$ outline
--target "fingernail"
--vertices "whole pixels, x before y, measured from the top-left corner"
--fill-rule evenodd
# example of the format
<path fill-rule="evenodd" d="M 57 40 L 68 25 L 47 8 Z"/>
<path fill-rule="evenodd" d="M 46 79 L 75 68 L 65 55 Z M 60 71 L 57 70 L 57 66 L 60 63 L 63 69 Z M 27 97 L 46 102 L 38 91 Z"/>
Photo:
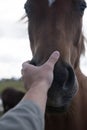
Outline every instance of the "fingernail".
<path fill-rule="evenodd" d="M 54 51 L 53 53 L 54 57 L 55 57 L 59 58 L 60 54 L 58 51 Z"/>

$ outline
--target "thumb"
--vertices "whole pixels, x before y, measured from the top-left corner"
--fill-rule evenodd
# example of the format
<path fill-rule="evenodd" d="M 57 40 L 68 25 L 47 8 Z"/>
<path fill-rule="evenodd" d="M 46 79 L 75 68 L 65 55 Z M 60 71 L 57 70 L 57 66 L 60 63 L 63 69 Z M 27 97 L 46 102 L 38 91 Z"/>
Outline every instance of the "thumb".
<path fill-rule="evenodd" d="M 28 69 L 32 67 L 32 65 L 26 62 L 25 61 L 22 65 L 22 69 L 25 70 L 28 68 Z"/>
<path fill-rule="evenodd" d="M 58 51 L 54 51 L 51 55 L 47 61 L 47 65 L 48 64 L 53 68 L 56 62 L 58 61 L 60 54 Z"/>

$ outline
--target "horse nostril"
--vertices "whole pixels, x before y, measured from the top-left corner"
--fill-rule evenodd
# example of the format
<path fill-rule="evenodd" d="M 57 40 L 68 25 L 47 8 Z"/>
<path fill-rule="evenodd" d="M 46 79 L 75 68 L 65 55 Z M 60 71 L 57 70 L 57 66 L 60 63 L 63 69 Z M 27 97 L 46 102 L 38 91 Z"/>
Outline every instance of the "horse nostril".
<path fill-rule="evenodd" d="M 59 89 L 64 91 L 71 90 L 74 88 L 76 81 L 75 82 L 76 78 L 75 80 L 75 75 L 73 70 L 72 67 L 65 63 L 59 63 L 59 62 L 55 65 L 54 72 L 54 82 L 53 83 L 57 85 L 58 91 Z"/>
<path fill-rule="evenodd" d="M 74 86 L 75 82 L 75 75 L 73 70 L 72 67 L 68 66 L 67 65 L 68 76 L 63 86 L 63 90 L 65 90 L 65 91 L 70 89 Z"/>
<path fill-rule="evenodd" d="M 58 87 L 56 88 L 61 89 L 63 89 L 61 88 L 65 85 L 64 84 L 67 80 L 69 73 L 68 75 L 68 71 L 64 65 L 59 62 L 55 65 L 54 72 L 54 79 L 53 83 L 57 85 Z M 55 86 L 54 84 L 53 86 Z"/>

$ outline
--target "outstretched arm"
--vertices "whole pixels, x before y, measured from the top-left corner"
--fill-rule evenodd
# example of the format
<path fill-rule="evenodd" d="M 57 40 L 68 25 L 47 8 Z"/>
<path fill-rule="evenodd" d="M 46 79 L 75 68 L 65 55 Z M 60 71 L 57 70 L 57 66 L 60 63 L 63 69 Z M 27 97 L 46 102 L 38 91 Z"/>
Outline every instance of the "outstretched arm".
<path fill-rule="evenodd" d="M 23 99 L 24 100 L 26 99 L 34 101 L 38 106 L 39 104 L 39 106 L 43 112 L 45 112 L 45 108 L 47 99 L 47 94 L 48 90 L 50 87 L 52 83 L 53 79 L 53 72 L 55 63 L 58 61 L 59 56 L 59 52 L 57 51 L 55 51 L 49 58 L 46 63 L 45 63 L 41 66 L 37 67 L 30 64 L 26 63 L 23 64 L 22 73 L 25 87 L 28 91 L 27 92 Z"/>

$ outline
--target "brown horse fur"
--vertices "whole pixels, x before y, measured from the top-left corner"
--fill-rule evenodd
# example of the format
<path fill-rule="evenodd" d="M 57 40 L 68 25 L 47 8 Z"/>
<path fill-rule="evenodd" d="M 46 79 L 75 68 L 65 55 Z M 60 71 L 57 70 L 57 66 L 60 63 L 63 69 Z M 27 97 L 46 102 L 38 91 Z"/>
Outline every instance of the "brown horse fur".
<path fill-rule="evenodd" d="M 46 130 L 86 130 L 87 128 L 87 77 L 84 76 L 81 71 L 79 65 L 80 67 L 80 58 L 81 54 L 85 51 L 84 46 L 84 40 L 82 32 L 82 17 L 84 13 L 84 10 L 86 7 L 84 0 L 27 0 L 26 4 L 25 5 L 26 12 L 29 20 L 29 28 L 28 28 L 30 40 L 31 49 L 33 54 L 33 59 L 31 60 L 31 64 L 38 65 L 36 66 L 43 64 L 48 58 L 52 52 L 56 50 L 60 51 L 60 58 L 54 69 L 54 81 L 52 85 L 52 89 L 49 90 L 48 94 L 48 98 L 47 107 L 53 108 L 53 111 L 46 111 L 46 119 L 45 117 L 46 123 Z M 69 104 L 66 110 L 67 111 L 62 111 L 60 112 L 56 111 L 62 104 L 63 106 L 65 102 L 67 103 L 68 99 L 67 97 L 65 101 L 63 98 L 64 94 L 65 94 L 65 97 L 70 96 L 71 94 L 72 100 L 69 100 Z M 63 93 L 62 92 L 64 88 L 63 88 L 65 84 L 66 84 L 66 93 Z M 68 83 L 67 84 L 66 83 L 67 82 L 67 78 L 68 79 Z M 78 91 L 77 92 L 78 85 L 79 87 Z M 67 68 L 67 64 L 68 66 L 70 68 Z M 68 89 L 71 87 L 70 91 Z M 74 92 L 73 94 L 73 90 L 75 90 Z M 50 98 L 50 102 L 49 104 L 49 100 Z M 63 100 L 58 100 L 61 99 Z"/>

